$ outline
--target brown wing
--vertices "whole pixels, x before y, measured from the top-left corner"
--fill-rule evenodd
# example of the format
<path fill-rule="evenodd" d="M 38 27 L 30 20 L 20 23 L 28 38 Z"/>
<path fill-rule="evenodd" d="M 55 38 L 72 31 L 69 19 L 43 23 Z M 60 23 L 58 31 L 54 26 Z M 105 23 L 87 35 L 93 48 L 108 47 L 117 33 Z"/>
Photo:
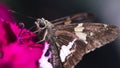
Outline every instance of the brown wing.
<path fill-rule="evenodd" d="M 83 22 L 91 22 L 95 21 L 95 15 L 91 13 L 77 13 L 79 14 L 74 14 L 69 16 L 63 17 L 52 21 L 50 22 L 54 23 L 55 27 L 57 25 L 65 24 L 66 25 L 74 22 L 75 23 L 80 22 L 78 23 Z"/>
<path fill-rule="evenodd" d="M 70 51 L 70 53 L 65 57 L 65 61 L 62 61 L 63 65 L 64 68 L 72 68 L 82 59 L 83 55 L 86 55 L 84 54 L 91 52 L 89 51 L 93 51 L 93 50 L 102 46 L 114 40 L 115 39 L 116 39 L 120 32 L 120 29 L 119 28 L 115 26 L 109 25 L 98 23 L 81 23 L 77 24 L 65 25 L 60 25 L 54 28 L 58 31 L 55 32 L 56 38 L 56 43 L 60 52 L 62 49 L 62 47 L 63 45 L 67 47 L 69 43 L 73 41 L 75 39 L 76 39 L 73 44 L 72 46 L 73 47 L 69 49 Z M 64 51 L 64 53 L 67 53 L 67 51 Z"/>

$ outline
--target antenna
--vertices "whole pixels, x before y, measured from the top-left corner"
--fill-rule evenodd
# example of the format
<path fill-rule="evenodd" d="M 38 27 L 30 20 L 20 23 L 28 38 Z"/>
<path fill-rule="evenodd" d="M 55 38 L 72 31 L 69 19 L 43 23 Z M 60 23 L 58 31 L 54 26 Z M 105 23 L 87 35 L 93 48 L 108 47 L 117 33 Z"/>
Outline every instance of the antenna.
<path fill-rule="evenodd" d="M 7 11 L 13 13 L 17 15 L 21 15 L 27 18 L 34 20 L 38 19 L 37 18 L 26 15 L 23 14 L 15 11 L 13 10 L 9 10 Z"/>

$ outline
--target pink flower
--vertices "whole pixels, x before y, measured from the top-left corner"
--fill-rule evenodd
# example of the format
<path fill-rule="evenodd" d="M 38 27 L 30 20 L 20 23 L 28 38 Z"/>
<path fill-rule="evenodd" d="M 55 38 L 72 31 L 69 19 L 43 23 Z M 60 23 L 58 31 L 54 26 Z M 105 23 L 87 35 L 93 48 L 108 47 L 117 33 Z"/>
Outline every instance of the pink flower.
<path fill-rule="evenodd" d="M 6 10 L 2 8 L 1 7 L 0 5 L 0 68 L 38 68 L 38 61 L 41 57 L 42 53 L 43 53 L 44 45 L 39 44 L 35 42 L 35 38 L 37 38 L 37 36 L 35 34 L 28 30 L 24 28 L 21 29 L 12 21 L 11 20 L 9 17 L 9 13 L 7 16 Z"/>

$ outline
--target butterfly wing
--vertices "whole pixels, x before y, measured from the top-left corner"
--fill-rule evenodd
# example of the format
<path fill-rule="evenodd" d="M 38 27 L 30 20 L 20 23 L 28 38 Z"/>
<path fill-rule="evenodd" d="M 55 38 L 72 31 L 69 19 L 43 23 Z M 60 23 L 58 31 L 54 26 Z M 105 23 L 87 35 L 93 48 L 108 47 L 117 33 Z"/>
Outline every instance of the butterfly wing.
<path fill-rule="evenodd" d="M 85 56 L 85 54 L 90 52 L 91 51 L 95 50 L 95 49 L 100 47 L 114 40 L 115 39 L 116 39 L 120 32 L 120 29 L 118 27 L 111 25 L 104 24 L 98 23 L 78 23 L 80 24 L 75 23 L 74 24 L 64 25 L 60 25 L 55 27 L 56 31 L 55 33 L 56 39 L 56 44 L 58 48 L 59 52 L 59 55 L 64 68 L 73 68 L 82 58 L 84 54 Z"/>
<path fill-rule="evenodd" d="M 95 15 L 91 13 L 77 13 L 79 14 L 74 14 L 69 16 L 63 17 L 52 21 L 50 22 L 54 23 L 55 27 L 57 25 L 64 25 L 65 23 L 65 25 L 69 24 L 73 22 L 75 23 L 80 22 L 78 23 L 83 22 L 94 22 L 95 20 Z"/>

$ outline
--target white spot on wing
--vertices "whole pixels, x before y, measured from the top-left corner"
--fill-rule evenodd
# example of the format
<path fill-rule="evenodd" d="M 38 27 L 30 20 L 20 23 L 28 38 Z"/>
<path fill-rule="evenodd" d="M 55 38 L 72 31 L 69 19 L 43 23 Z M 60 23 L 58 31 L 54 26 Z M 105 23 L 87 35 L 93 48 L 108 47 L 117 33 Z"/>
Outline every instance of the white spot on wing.
<path fill-rule="evenodd" d="M 86 40 L 87 34 L 79 32 L 78 32 L 75 34 L 87 44 L 88 42 Z"/>
<path fill-rule="evenodd" d="M 103 24 L 105 28 L 109 25 L 106 24 Z"/>
<path fill-rule="evenodd" d="M 83 28 L 83 23 L 79 23 L 81 24 L 78 24 L 78 26 L 74 28 L 75 33 L 79 38 L 79 39 L 83 40 L 87 45 L 88 42 L 86 40 L 87 34 L 83 33 L 84 27 Z"/>
<path fill-rule="evenodd" d="M 77 25 L 79 26 L 77 27 L 82 27 L 83 25 L 83 23 L 81 23 Z"/>
<path fill-rule="evenodd" d="M 73 45 L 76 40 L 75 38 L 72 42 L 68 42 L 70 43 L 66 46 L 64 44 L 61 48 L 60 53 L 60 58 L 62 62 L 64 62 L 67 56 L 71 53 L 70 49 L 71 49 Z"/>
<path fill-rule="evenodd" d="M 92 32 L 90 32 L 90 36 L 93 36 L 95 34 Z"/>
<path fill-rule="evenodd" d="M 80 31 L 81 33 L 84 29 L 85 28 L 81 26 L 83 26 L 83 23 L 79 23 L 81 24 L 77 24 L 79 25 L 73 29 L 76 31 Z"/>

